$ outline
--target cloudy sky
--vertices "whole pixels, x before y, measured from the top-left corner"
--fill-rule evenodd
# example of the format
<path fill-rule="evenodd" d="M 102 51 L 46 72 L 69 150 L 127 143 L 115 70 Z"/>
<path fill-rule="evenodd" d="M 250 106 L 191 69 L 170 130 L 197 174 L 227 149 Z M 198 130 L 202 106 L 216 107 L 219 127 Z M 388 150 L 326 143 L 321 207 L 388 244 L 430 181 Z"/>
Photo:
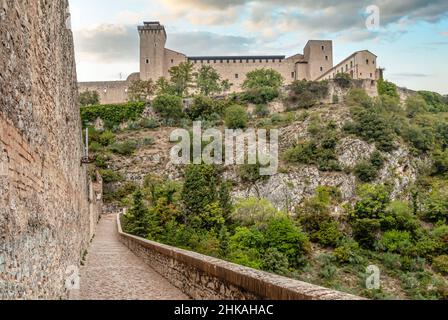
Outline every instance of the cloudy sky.
<path fill-rule="evenodd" d="M 70 0 L 77 61 L 78 77 L 80 81 L 118 80 L 138 70 L 138 39 L 137 26 L 144 21 L 160 20 L 168 31 L 168 48 L 191 55 L 271 54 L 291 55 L 301 52 L 308 39 L 330 39 L 334 41 L 335 64 L 357 50 L 367 49 L 378 55 L 380 66 L 386 68 L 386 78 L 400 85 L 413 89 L 432 90 L 448 94 L 448 62 L 448 0 L 421 1 L 417 0 L 349 0 L 345 1 L 323 0 Z M 373 14 L 366 9 L 374 4 L 380 11 L 380 27 L 372 30 L 366 27 L 366 21 Z"/>

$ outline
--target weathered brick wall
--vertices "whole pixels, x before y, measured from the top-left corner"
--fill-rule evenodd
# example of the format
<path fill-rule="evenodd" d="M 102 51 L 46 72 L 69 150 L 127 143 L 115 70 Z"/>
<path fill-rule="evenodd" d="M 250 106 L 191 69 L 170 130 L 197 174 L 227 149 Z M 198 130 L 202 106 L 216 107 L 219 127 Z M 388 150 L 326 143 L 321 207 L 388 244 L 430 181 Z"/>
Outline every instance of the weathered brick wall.
<path fill-rule="evenodd" d="M 268 273 L 252 269 L 196 253 L 167 246 L 123 233 L 119 218 L 117 218 L 118 234 L 121 241 L 132 251 L 171 283 L 193 299 L 202 300 L 357 300 L 362 298 L 351 295 Z"/>
<path fill-rule="evenodd" d="M 81 122 L 77 101 L 77 91 L 73 44 L 71 31 L 66 27 L 69 16 L 67 0 L 0 0 L 0 299 L 31 299 L 44 298 L 53 299 L 66 297 L 65 282 L 67 266 L 79 264 L 80 256 L 87 246 L 91 232 L 91 221 L 95 219 L 97 212 L 89 212 L 89 190 L 85 166 L 81 166 L 82 148 Z"/>

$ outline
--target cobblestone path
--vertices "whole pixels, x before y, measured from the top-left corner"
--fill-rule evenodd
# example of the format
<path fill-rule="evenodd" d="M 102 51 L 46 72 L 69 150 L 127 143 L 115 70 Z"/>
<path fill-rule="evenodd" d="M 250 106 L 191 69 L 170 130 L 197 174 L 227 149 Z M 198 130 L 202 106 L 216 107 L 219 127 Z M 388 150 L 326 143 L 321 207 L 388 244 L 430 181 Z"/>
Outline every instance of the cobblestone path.
<path fill-rule="evenodd" d="M 172 300 L 189 299 L 182 292 L 173 286 L 165 279 L 157 273 L 131 252 L 126 246 L 119 242 L 115 215 L 103 216 L 97 228 L 96 235 L 89 249 L 86 264 L 80 270 L 81 281 L 80 290 L 71 292 L 71 299 L 76 300 Z"/>

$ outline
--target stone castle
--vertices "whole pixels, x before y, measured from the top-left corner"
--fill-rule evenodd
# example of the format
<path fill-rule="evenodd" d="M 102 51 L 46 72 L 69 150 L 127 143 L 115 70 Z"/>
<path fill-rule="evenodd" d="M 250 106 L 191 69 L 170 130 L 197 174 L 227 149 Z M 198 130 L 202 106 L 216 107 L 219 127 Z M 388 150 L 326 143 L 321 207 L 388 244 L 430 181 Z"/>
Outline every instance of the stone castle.
<path fill-rule="evenodd" d="M 247 73 L 259 68 L 270 68 L 279 72 L 285 80 L 286 85 L 298 80 L 320 81 L 334 78 L 337 73 L 347 73 L 354 79 L 369 80 L 373 83 L 381 77 L 381 72 L 377 65 L 377 56 L 367 50 L 357 51 L 335 66 L 333 62 L 333 43 L 329 40 L 310 40 L 306 45 L 302 54 L 298 54 L 288 57 L 282 55 L 262 56 L 189 56 L 166 48 L 167 35 L 164 26 L 157 22 L 145 22 L 137 28 L 140 36 L 140 72 L 131 74 L 126 81 L 92 82 L 79 83 L 80 91 L 90 90 L 99 91 L 101 103 L 121 103 L 127 101 L 127 91 L 131 82 L 137 80 L 151 80 L 155 82 L 162 77 L 169 78 L 169 69 L 183 62 L 189 61 L 199 68 L 204 65 L 212 66 L 220 75 L 223 80 L 228 80 L 232 85 L 231 91 L 238 91 L 245 80 Z"/>

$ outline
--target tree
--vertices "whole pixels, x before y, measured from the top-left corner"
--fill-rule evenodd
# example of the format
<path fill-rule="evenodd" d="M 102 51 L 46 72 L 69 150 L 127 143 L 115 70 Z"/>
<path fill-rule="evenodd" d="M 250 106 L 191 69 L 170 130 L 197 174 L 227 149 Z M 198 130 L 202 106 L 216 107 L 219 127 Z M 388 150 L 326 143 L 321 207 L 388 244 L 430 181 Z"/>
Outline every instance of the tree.
<path fill-rule="evenodd" d="M 378 82 L 377 86 L 378 88 L 378 94 L 381 95 L 386 95 L 395 98 L 399 98 L 399 95 L 397 91 L 397 87 L 394 83 L 381 79 Z"/>
<path fill-rule="evenodd" d="M 188 96 L 190 90 L 193 86 L 193 82 L 195 77 L 194 68 L 194 64 L 189 61 L 181 63 L 177 66 L 172 67 L 169 71 L 171 79 L 171 85 L 173 86 L 175 94 L 182 97 L 184 96 Z"/>
<path fill-rule="evenodd" d="M 156 94 L 157 96 L 164 95 L 173 95 L 175 94 L 175 90 L 173 85 L 164 77 L 162 77 L 158 79 L 156 83 Z"/>
<path fill-rule="evenodd" d="M 148 211 L 147 207 L 143 204 L 143 195 L 140 189 L 134 193 L 133 198 L 133 203 L 132 207 L 129 211 L 125 216 L 125 221 L 124 225 L 125 227 L 125 231 L 131 234 L 141 237 L 146 238 L 148 235 L 149 222 L 148 219 Z"/>
<path fill-rule="evenodd" d="M 87 90 L 79 94 L 79 102 L 81 106 L 85 106 L 96 105 L 100 103 L 100 99 L 99 94 L 97 91 L 93 91 Z"/>
<path fill-rule="evenodd" d="M 155 88 L 155 86 L 152 80 L 145 81 L 141 80 L 134 80 L 136 81 L 132 81 L 130 87 L 129 85 L 127 96 L 128 94 L 128 100 L 131 102 L 144 102 L 148 101 L 149 97 L 154 94 Z"/>
<path fill-rule="evenodd" d="M 263 69 L 258 69 L 250 72 L 246 75 L 246 79 L 243 84 L 243 89 L 247 90 L 254 89 L 259 89 L 264 87 L 268 87 L 273 88 L 278 90 L 282 86 L 284 79 L 280 73 L 272 69 L 268 69 L 262 68 Z"/>
<path fill-rule="evenodd" d="M 216 70 L 212 67 L 207 65 L 203 65 L 199 70 L 196 76 L 196 86 L 200 93 L 205 96 L 209 96 L 213 94 L 221 93 L 223 90 L 221 81 L 220 76 Z"/>
<path fill-rule="evenodd" d="M 246 111 L 245 108 L 239 105 L 234 105 L 227 108 L 227 109 L 225 113 L 225 122 L 226 126 L 230 129 L 244 129 L 247 125 L 248 120 L 248 116 Z"/>
<path fill-rule="evenodd" d="M 406 110 L 408 114 L 408 117 L 412 118 L 416 116 L 416 115 L 420 113 L 427 112 L 428 110 L 428 106 L 424 98 L 420 95 L 414 95 L 416 96 L 411 96 L 406 99 Z"/>
<path fill-rule="evenodd" d="M 183 114 L 183 109 L 182 100 L 179 96 L 171 95 L 162 95 L 155 98 L 153 102 L 153 106 L 155 111 L 159 114 L 166 120 L 178 120 L 182 118 Z"/>

